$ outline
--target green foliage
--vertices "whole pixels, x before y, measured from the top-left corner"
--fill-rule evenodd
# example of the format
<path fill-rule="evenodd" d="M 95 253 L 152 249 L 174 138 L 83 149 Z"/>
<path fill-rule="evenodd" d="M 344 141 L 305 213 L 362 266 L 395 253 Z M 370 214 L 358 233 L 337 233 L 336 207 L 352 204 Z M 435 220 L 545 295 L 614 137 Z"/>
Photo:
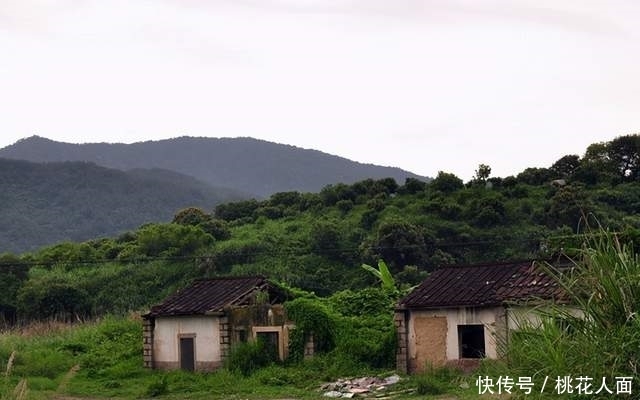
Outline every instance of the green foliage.
<path fill-rule="evenodd" d="M 187 225 L 196 226 L 204 222 L 208 221 L 211 217 L 205 213 L 202 209 L 195 207 L 190 207 L 181 210 L 176 213 L 172 221 L 172 223 L 183 225 Z"/>
<path fill-rule="evenodd" d="M 393 293 L 381 288 L 366 288 L 357 291 L 349 290 L 339 291 L 327 299 L 333 310 L 345 316 L 366 316 L 388 314 L 392 311 L 397 297 L 390 295 Z"/>
<path fill-rule="evenodd" d="M 84 318 L 90 314 L 91 308 L 90 298 L 87 292 L 70 282 L 66 282 L 55 278 L 50 279 L 34 280 L 30 280 L 19 290 L 17 299 L 18 310 L 22 316 L 31 319 L 43 319 L 54 318 L 64 320 L 76 320 Z"/>
<path fill-rule="evenodd" d="M 340 358 L 349 358 L 357 363 L 370 368 L 393 368 L 395 364 L 396 342 L 396 333 L 392 322 L 391 311 L 384 314 L 377 314 L 361 317 L 344 317 L 338 318 L 337 323 L 336 347 L 334 351 Z"/>
<path fill-rule="evenodd" d="M 541 314 L 542 325 L 525 324 L 512 338 L 507 347 L 509 359 L 513 368 L 528 374 L 555 376 L 565 374 L 569 371 L 580 375 L 613 378 L 617 376 L 637 376 L 640 358 L 637 350 L 640 346 L 640 319 L 638 315 L 640 308 L 640 258 L 630 245 L 621 241 L 614 235 L 604 230 L 586 240 L 575 265 L 568 271 L 548 270 L 568 294 L 571 303 L 567 306 L 550 304 Z"/>
<path fill-rule="evenodd" d="M 415 194 L 424 191 L 427 185 L 426 182 L 413 178 L 409 177 L 410 178 L 406 178 L 404 185 L 398 189 L 399 193 L 404 194 Z"/>
<path fill-rule="evenodd" d="M 156 397 L 167 394 L 169 392 L 168 387 L 168 383 L 167 378 L 164 374 L 160 376 L 155 378 L 147 387 L 145 391 L 145 396 L 152 397 Z"/>
<path fill-rule="evenodd" d="M 445 193 L 452 193 L 463 188 L 464 186 L 463 181 L 455 175 L 450 173 L 439 171 L 437 177 L 430 182 L 429 188 Z"/>
<path fill-rule="evenodd" d="M 227 221 L 232 221 L 244 218 L 253 218 L 253 213 L 260 205 L 257 200 L 253 199 L 249 200 L 219 204 L 215 207 L 214 216 L 217 218 Z"/>
<path fill-rule="evenodd" d="M 573 176 L 580 166 L 580 157 L 577 155 L 565 155 L 554 163 L 550 168 L 554 175 L 554 179 L 567 179 Z"/>
<path fill-rule="evenodd" d="M 207 207 L 239 197 L 227 189 L 215 189 L 186 175 L 160 170 L 143 170 L 120 171 L 84 162 L 44 163 L 40 164 L 19 160 L 0 159 L 0 191 L 3 197 L 0 218 L 3 222 L 3 228 L 0 232 L 0 252 L 7 251 L 19 253 L 36 250 L 44 246 L 67 241 L 79 242 L 99 237 L 115 235 L 150 221 L 169 221 L 177 210 L 187 205 Z M 59 154 L 55 151 L 49 154 Z"/>
<path fill-rule="evenodd" d="M 26 280 L 28 275 L 28 266 L 22 263 L 19 258 L 10 254 L 2 254 L 0 257 L 0 328 L 5 324 L 10 324 L 15 323 L 17 316 L 17 309 L 18 305 L 17 298 L 18 292 L 20 288 Z"/>
<path fill-rule="evenodd" d="M 549 169 L 545 168 L 540 168 L 530 167 L 518 174 L 516 178 L 518 182 L 523 183 L 534 186 L 544 185 L 549 183 L 553 179 L 553 173 Z"/>
<path fill-rule="evenodd" d="M 189 225 L 169 224 L 151 224 L 145 226 L 138 230 L 138 237 L 137 241 L 140 254 L 146 256 L 184 256 L 194 254 L 199 250 L 213 243 L 213 237 L 198 227 Z"/>
<path fill-rule="evenodd" d="M 229 355 L 225 361 L 225 367 L 232 371 L 240 373 L 245 376 L 248 376 L 258 369 L 273 363 L 276 357 L 269 352 L 269 347 L 263 340 L 255 340 L 246 342 L 238 343 L 232 346 L 230 350 Z"/>
<path fill-rule="evenodd" d="M 494 185 L 489 191 L 485 185 L 465 185 L 455 175 L 442 173 L 430 183 L 408 179 L 399 188 L 393 179 L 368 179 L 352 184 L 329 185 L 319 193 L 284 192 L 275 194 L 266 200 L 252 200 L 218 205 L 214 217 L 195 207 L 178 211 L 172 224 L 150 223 L 112 238 L 102 238 L 79 243 L 63 242 L 23 256 L 6 255 L 7 263 L 0 262 L 0 312 L 9 323 L 34 317 L 45 318 L 59 312 L 71 318 L 108 313 L 122 314 L 147 307 L 194 278 L 209 276 L 260 274 L 324 297 L 348 289 L 354 292 L 371 286 L 375 278 L 360 267 L 363 263 L 373 265 L 380 259 L 385 259 L 398 287 L 405 288 L 418 284 L 428 272 L 440 265 L 486 262 L 501 260 L 548 257 L 567 247 L 587 216 L 588 221 L 597 220 L 609 229 L 631 235 L 640 231 L 640 220 L 636 215 L 640 205 L 640 182 L 621 178 L 612 165 L 612 149 L 607 142 L 589 147 L 584 157 L 564 156 L 550 168 L 527 170 L 517 177 L 485 178 Z M 598 173 L 590 183 L 581 183 L 580 172 L 595 166 Z M 565 187 L 549 185 L 560 174 L 567 175 Z M 54 295 L 55 301 L 46 300 L 48 294 Z M 77 298 L 65 303 L 64 298 Z M 50 311 L 48 301 L 56 310 Z"/>
<path fill-rule="evenodd" d="M 450 392 L 457 384 L 461 377 L 460 371 L 449 367 L 439 367 L 437 368 L 429 368 L 424 372 L 414 377 L 413 382 L 416 386 L 416 394 L 423 396 L 428 395 L 438 395 Z"/>
<path fill-rule="evenodd" d="M 290 357 L 294 360 L 300 360 L 304 354 L 304 347 L 311 334 L 315 345 L 315 350 L 320 353 L 330 351 L 335 345 L 336 336 L 335 327 L 335 318 L 325 306 L 317 300 L 306 298 L 298 298 L 284 304 L 285 310 L 289 319 L 294 322 L 295 327 L 290 333 Z"/>
<path fill-rule="evenodd" d="M 361 267 L 373 275 L 381 281 L 382 288 L 385 292 L 393 294 L 397 292 L 397 289 L 395 281 L 388 267 L 384 261 L 380 259 L 378 262 L 378 267 L 377 269 L 367 264 L 362 264 Z"/>
<path fill-rule="evenodd" d="M 340 259 L 341 255 L 342 239 L 342 234 L 337 223 L 333 221 L 321 220 L 316 222 L 311 226 L 310 235 L 310 240 L 311 248 L 315 253 L 334 259 Z"/>
<path fill-rule="evenodd" d="M 375 237 L 367 251 L 369 257 L 386 260 L 389 264 L 392 270 L 397 271 L 401 270 L 405 265 L 423 265 L 430 254 L 432 238 L 423 228 L 399 218 L 393 218 L 380 223 Z"/>
<path fill-rule="evenodd" d="M 491 173 L 491 167 L 485 164 L 480 164 L 476 170 L 474 174 L 474 176 L 473 180 L 476 182 L 481 183 L 485 183 L 489 177 Z"/>

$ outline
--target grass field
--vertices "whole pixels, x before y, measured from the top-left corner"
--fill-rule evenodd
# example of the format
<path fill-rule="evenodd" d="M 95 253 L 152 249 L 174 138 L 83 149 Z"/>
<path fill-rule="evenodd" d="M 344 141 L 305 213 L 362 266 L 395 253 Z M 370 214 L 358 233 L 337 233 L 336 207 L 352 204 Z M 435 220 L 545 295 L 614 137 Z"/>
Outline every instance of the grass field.
<path fill-rule="evenodd" d="M 226 369 L 211 373 L 168 372 L 149 370 L 142 366 L 142 328 L 139 316 L 109 317 L 97 321 L 71 325 L 59 323 L 41 323 L 0 335 L 0 362 L 3 367 L 0 388 L 0 399 L 129 399 L 152 398 L 176 399 L 324 399 L 321 384 L 345 377 L 388 376 L 396 372 L 368 368 L 348 357 L 335 353 L 320 355 L 305 361 L 289 365 L 274 364 L 258 370 L 248 376 Z M 380 391 L 359 398 L 413 398 L 478 399 L 475 376 L 464 376 L 449 370 L 441 370 L 413 377 L 402 376 L 400 382 Z"/>

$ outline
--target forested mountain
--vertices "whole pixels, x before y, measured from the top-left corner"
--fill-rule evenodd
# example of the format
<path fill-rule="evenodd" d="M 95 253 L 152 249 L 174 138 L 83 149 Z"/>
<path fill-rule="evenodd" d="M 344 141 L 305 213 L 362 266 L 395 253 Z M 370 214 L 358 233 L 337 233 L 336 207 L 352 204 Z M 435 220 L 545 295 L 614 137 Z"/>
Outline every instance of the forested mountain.
<path fill-rule="evenodd" d="M 189 207 L 176 212 L 171 222 L 150 223 L 111 237 L 53 245 L 28 254 L 0 256 L 0 310 L 17 310 L 19 317 L 32 318 L 139 310 L 193 279 L 208 276 L 262 274 L 278 282 L 322 295 L 363 288 L 377 283 L 370 273 L 360 267 L 363 262 L 374 266 L 380 258 L 386 262 L 399 285 L 414 285 L 437 266 L 523 259 L 546 259 L 569 253 L 583 242 L 579 235 L 592 233 L 587 224 L 614 232 L 637 246 L 640 240 L 640 136 L 628 136 L 590 146 L 583 156 L 566 155 L 547 168 L 528 168 L 516 176 L 492 178 L 490 166 L 480 165 L 474 178 L 467 183 L 451 173 L 441 172 L 429 183 L 411 178 L 399 183 L 392 179 L 368 179 L 351 184 L 329 184 L 317 193 L 279 192 L 262 201 L 254 199 L 221 203 L 213 209 Z M 94 213 L 92 204 L 110 201 L 97 188 L 121 172 L 89 166 L 94 173 L 80 173 L 64 164 L 40 165 L 7 161 L 0 171 L 12 168 L 40 170 L 40 174 L 27 173 L 21 181 L 2 182 L 12 188 L 13 198 L 2 198 L 2 205 L 11 204 L 24 231 L 38 226 L 28 221 L 41 207 L 50 206 L 62 213 L 65 208 L 78 208 L 77 215 Z M 143 215 L 163 197 L 173 195 L 167 192 L 139 196 L 121 189 L 122 200 Z M 25 198 L 22 180 L 44 194 L 66 181 L 66 189 L 56 196 L 42 196 L 28 208 L 21 204 Z M 101 206 L 114 208 L 114 214 L 101 220 L 105 225 L 126 217 L 115 201 Z M 54 219 L 39 218 L 45 230 L 55 230 Z M 43 169 L 52 169 L 49 182 Z M 123 186 L 112 184 L 111 191 Z M 2 219 L 2 225 L 15 222 Z M 148 190 L 159 190 L 155 184 Z"/>
<path fill-rule="evenodd" d="M 103 236 L 110 236 L 139 227 L 142 223 L 169 221 L 178 209 L 190 206 L 212 209 L 219 203 L 248 197 L 230 189 L 212 187 L 188 176 L 171 171 L 157 169 L 147 170 L 139 169 L 126 172 L 98 166 L 92 163 L 81 162 L 38 163 L 0 158 L 0 251 L 20 252 L 63 241 L 81 241 Z"/>
<path fill-rule="evenodd" d="M 351 183 L 370 178 L 376 179 L 391 177 L 402 183 L 407 177 L 425 179 L 409 172 L 396 168 L 364 164 L 321 152 L 249 138 L 213 138 L 183 137 L 166 140 L 141 142 L 130 144 L 110 144 L 106 143 L 74 144 L 58 142 L 32 135 L 0 150 L 0 157 L 38 162 L 65 161 L 90 161 L 102 166 L 123 170 L 138 168 L 161 168 L 192 176 L 211 185 L 232 188 L 259 198 L 267 197 L 273 193 L 287 191 L 316 192 L 328 184 L 341 183 Z"/>

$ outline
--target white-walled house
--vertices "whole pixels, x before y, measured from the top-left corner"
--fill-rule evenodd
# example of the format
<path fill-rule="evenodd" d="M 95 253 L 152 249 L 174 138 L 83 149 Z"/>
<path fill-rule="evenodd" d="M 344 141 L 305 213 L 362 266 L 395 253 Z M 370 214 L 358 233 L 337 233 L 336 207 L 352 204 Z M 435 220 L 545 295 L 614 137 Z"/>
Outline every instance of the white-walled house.
<path fill-rule="evenodd" d="M 166 369 L 180 369 L 202 371 L 210 371 L 221 367 L 233 344 L 262 337 L 272 345 L 281 359 L 286 358 L 288 351 L 288 334 L 293 325 L 287 320 L 281 303 L 285 300 L 285 294 L 270 284 L 264 277 L 228 277 L 196 280 L 189 286 L 171 295 L 161 303 L 152 307 L 148 313 L 143 315 L 144 365 L 149 368 Z"/>
<path fill-rule="evenodd" d="M 399 301 L 395 311 L 394 320 L 398 334 L 397 365 L 398 370 L 411 373 L 420 372 L 429 366 L 456 365 L 463 368 L 476 366 L 480 358 L 499 358 L 501 344 L 517 326 L 520 321 L 537 318 L 531 307 L 545 300 L 564 300 L 563 292 L 559 285 L 533 261 L 518 262 L 485 264 L 479 265 L 442 267 L 431 273 L 415 290 Z"/>

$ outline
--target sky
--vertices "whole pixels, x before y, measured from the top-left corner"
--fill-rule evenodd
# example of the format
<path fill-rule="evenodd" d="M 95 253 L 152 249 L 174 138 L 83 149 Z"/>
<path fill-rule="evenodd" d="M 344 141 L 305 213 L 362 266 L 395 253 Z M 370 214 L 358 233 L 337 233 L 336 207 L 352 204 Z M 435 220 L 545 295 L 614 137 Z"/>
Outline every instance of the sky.
<path fill-rule="evenodd" d="M 318 150 L 361 162 L 399 167 L 424 176 L 436 176 L 439 171 L 452 172 L 467 181 L 481 163 L 491 166 L 493 176 L 515 175 L 528 167 L 547 167 L 565 154 L 583 155 L 587 145 L 640 131 L 640 2 L 631 0 L 124 0 L 0 0 L 0 148 L 32 135 L 73 143 L 102 142 L 132 142 L 167 139 L 180 136 L 229 137 L 246 136 Z"/>

